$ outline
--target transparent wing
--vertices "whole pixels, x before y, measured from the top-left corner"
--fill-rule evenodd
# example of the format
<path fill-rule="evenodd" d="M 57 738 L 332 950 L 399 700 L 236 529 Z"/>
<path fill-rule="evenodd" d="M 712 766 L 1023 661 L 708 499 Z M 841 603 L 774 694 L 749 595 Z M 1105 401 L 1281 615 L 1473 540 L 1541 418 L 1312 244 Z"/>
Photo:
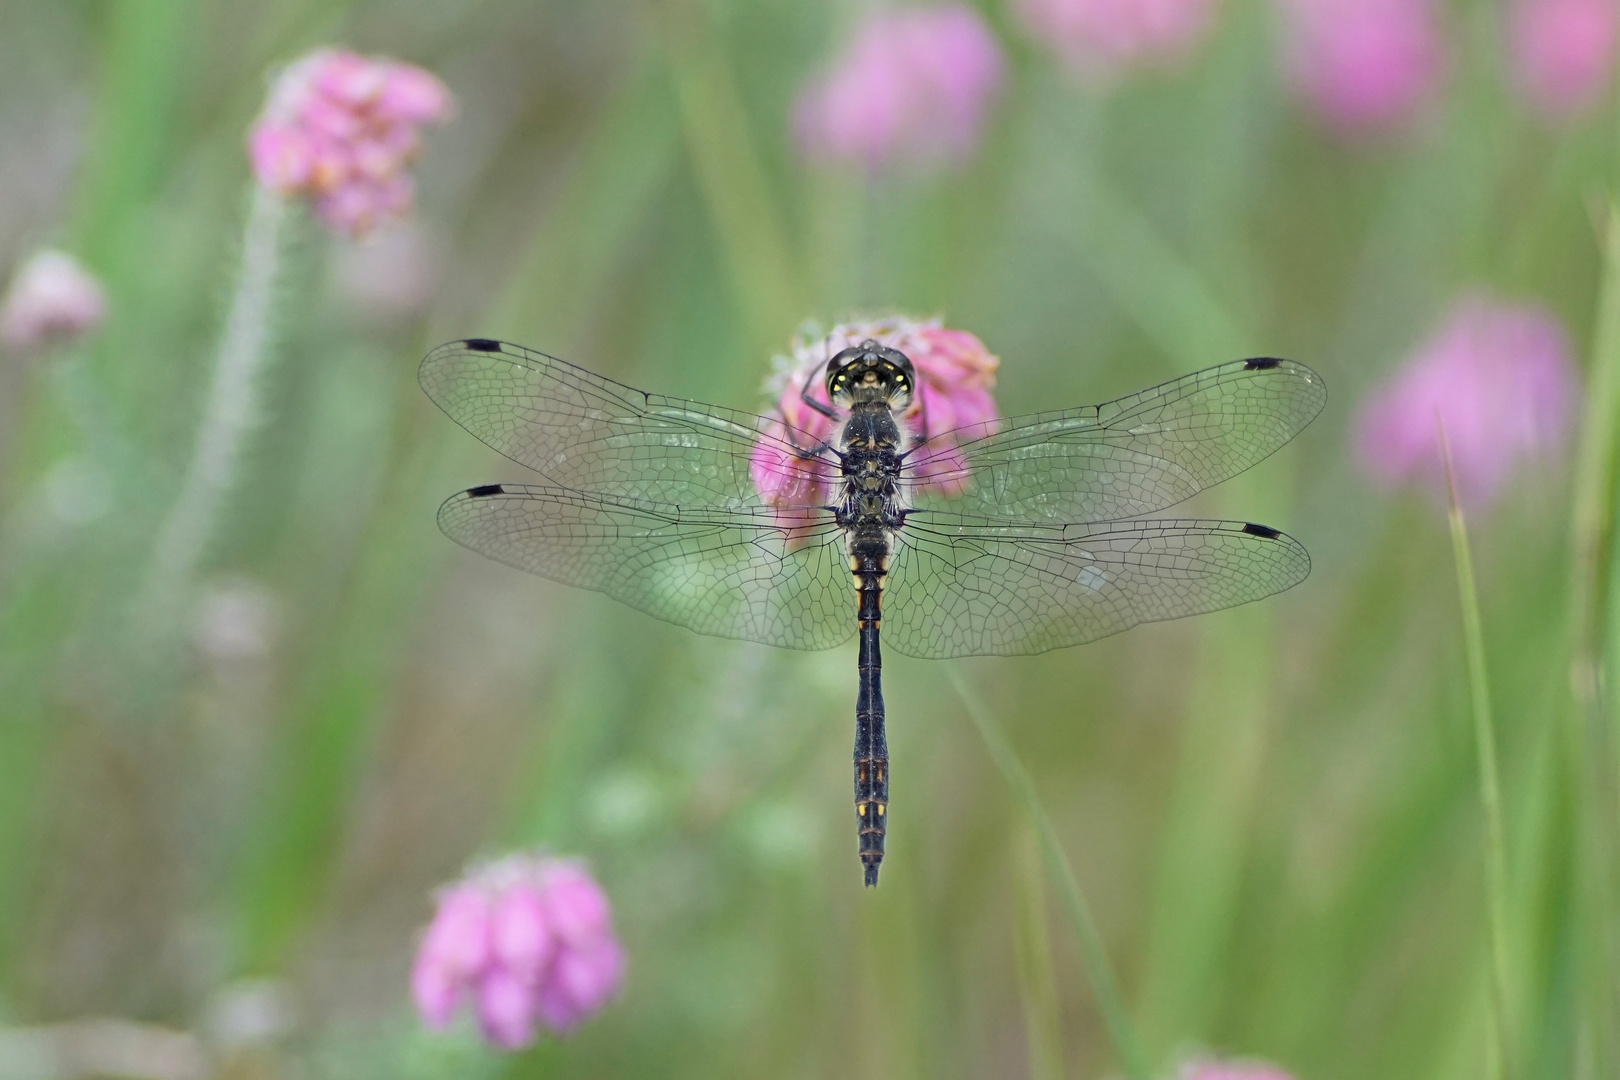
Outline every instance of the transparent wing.
<path fill-rule="evenodd" d="M 900 533 L 884 598 L 883 640 L 905 655 L 929 658 L 1036 653 L 1086 643 L 1145 622 L 1173 619 L 1245 604 L 1290 588 L 1307 577 L 1311 563 L 1302 545 L 1271 528 L 1241 522 L 1163 519 L 1085 526 L 1003 521 L 921 511 L 912 513 Z"/>
<path fill-rule="evenodd" d="M 773 420 L 717 406 L 643 392 L 522 346 L 486 339 L 467 339 L 444 344 L 426 355 L 419 369 L 419 382 L 429 397 L 460 425 L 498 452 L 561 485 L 580 490 L 669 503 L 756 506 L 760 503 L 750 475 L 750 461 L 758 443 L 771 452 L 778 472 L 801 473 L 809 487 L 826 477 L 830 455 L 806 459 L 799 448 L 812 448 L 815 441 L 794 431 L 780 439 L 771 433 Z"/>
<path fill-rule="evenodd" d="M 1243 471 L 1270 455 L 1306 426 L 1324 407 L 1327 392 L 1319 375 L 1299 362 L 1260 358 L 1218 365 L 1102 405 L 1016 417 L 954 431 L 911 452 L 907 458 L 913 505 L 967 514 L 1047 521 L 1088 522 L 1117 520 L 1159 512 Z"/>
<path fill-rule="evenodd" d="M 449 498 L 437 515 L 442 531 L 462 545 L 508 565 L 573 586 L 596 590 L 656 617 L 705 634 L 804 649 L 825 649 L 848 639 L 855 630 L 855 598 L 839 532 L 829 519 L 785 531 L 769 509 L 691 507 L 581 492 L 558 487 L 505 484 L 472 488 Z"/>

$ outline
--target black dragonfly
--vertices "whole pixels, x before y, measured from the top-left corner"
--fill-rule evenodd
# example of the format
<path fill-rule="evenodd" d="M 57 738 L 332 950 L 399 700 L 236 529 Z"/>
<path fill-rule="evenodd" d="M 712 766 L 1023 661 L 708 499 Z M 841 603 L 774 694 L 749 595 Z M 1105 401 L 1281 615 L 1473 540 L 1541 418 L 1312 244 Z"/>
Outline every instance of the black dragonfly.
<path fill-rule="evenodd" d="M 1323 409 L 1326 387 L 1304 364 L 1267 357 L 1207 368 L 1106 404 L 1006 418 L 920 440 L 901 419 L 917 385 L 909 358 L 872 340 L 832 355 L 822 375 L 831 407 L 802 392 L 804 402 L 836 421 L 831 438 L 819 440 L 762 416 L 638 390 L 544 354 L 505 342 L 474 338 L 448 343 L 427 354 L 418 373 L 423 390 L 455 421 L 495 450 L 542 475 L 548 483 L 479 485 L 448 498 L 437 515 L 443 532 L 464 546 L 519 569 L 592 590 L 699 633 L 801 649 L 827 649 L 860 634 L 854 792 L 865 884 L 875 885 L 883 856 L 889 781 L 878 639 L 914 658 L 1031 654 L 1086 643 L 1142 623 L 1215 611 L 1268 597 L 1304 580 L 1311 564 L 1303 546 L 1272 527 L 1239 521 L 1147 518 L 1251 467 L 1290 440 Z M 762 452 L 824 499 L 788 512 L 761 499 L 750 466 Z"/>

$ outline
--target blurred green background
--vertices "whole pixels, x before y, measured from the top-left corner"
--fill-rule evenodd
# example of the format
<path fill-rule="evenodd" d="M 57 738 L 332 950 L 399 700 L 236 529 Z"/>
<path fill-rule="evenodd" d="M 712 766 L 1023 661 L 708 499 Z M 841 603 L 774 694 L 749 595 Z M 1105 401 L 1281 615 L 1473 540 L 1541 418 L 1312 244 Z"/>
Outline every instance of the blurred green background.
<path fill-rule="evenodd" d="M 1036 658 L 951 662 L 1001 718 L 1075 866 L 1155 1069 L 1196 1048 L 1267 1058 L 1308 1079 L 1484 1076 L 1489 960 L 1480 804 L 1456 578 L 1442 505 L 1369 486 L 1348 454 L 1352 410 L 1468 287 L 1545 301 L 1565 320 L 1585 365 L 1619 364 L 1597 338 L 1615 141 L 1607 112 L 1550 134 L 1513 103 L 1500 73 L 1497 6 L 1465 0 L 1447 6 L 1454 54 L 1434 114 L 1400 138 L 1349 143 L 1324 132 L 1286 91 L 1270 8 L 1234 0 L 1187 71 L 1088 93 L 986 2 L 1011 66 L 983 146 L 960 170 L 876 177 L 803 163 L 789 136 L 792 96 L 836 48 L 861 6 L 757 0 L 452 0 L 7 0 L 0 4 L 0 266 L 47 242 L 69 248 L 104 280 L 111 317 L 89 341 L 0 368 L 0 1077 L 33 1076 L 28 1049 L 63 1023 L 115 1017 L 194 1038 L 219 1075 L 250 1077 L 1101 1077 L 1121 1069 L 1024 818 L 937 663 L 889 661 L 893 816 L 881 889 L 862 889 L 848 802 L 855 645 L 813 655 L 708 639 L 460 551 L 434 527 L 438 501 L 470 483 L 527 479 L 438 413 L 414 382 L 425 349 L 452 336 L 509 337 L 642 387 L 758 411 L 769 366 L 803 321 L 894 310 L 944 317 L 1000 354 L 1004 413 L 1099 401 L 1238 355 L 1306 360 L 1327 379 L 1328 410 L 1284 452 L 1190 508 L 1282 526 L 1312 551 L 1311 579 L 1274 601 Z M 1572 650 L 1604 654 L 1609 496 L 1595 484 L 1588 557 L 1578 560 L 1568 461 L 1471 522 L 1505 790 L 1512 1076 L 1617 1077 L 1613 745 L 1607 711 L 1571 691 Z M 172 641 L 139 634 L 128 614 L 195 439 L 250 196 L 243 142 L 273 66 L 328 42 L 429 66 L 457 95 L 459 117 L 428 140 L 412 233 L 359 248 L 297 219 L 275 303 L 275 348 L 233 487 Z M 483 1048 L 471 1028 L 428 1035 L 410 1010 L 406 971 L 434 889 L 474 858 L 527 844 L 586 857 L 609 890 L 631 963 L 624 997 L 576 1035 L 512 1057 Z M 1578 450 L 1605 479 L 1613 446 L 1588 430 Z"/>

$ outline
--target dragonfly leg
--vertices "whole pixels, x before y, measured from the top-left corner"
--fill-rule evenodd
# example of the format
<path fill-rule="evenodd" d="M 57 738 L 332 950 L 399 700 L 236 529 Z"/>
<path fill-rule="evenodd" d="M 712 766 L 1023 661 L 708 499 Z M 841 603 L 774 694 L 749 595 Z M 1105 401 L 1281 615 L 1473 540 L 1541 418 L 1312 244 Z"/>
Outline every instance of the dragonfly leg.
<path fill-rule="evenodd" d="M 836 422 L 840 419 L 838 413 L 829 405 L 815 400 L 809 396 L 810 387 L 818 371 L 812 370 L 807 376 L 800 392 L 801 401 L 820 414 Z"/>

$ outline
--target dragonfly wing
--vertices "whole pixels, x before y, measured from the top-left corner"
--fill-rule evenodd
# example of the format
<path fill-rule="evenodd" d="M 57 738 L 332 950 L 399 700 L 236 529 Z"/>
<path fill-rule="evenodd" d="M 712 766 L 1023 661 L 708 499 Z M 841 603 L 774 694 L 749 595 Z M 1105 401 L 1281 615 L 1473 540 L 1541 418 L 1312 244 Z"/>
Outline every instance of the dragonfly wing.
<path fill-rule="evenodd" d="M 1311 564 L 1303 546 L 1271 528 L 1241 522 L 1173 519 L 1130 521 L 1085 526 L 1003 521 L 918 510 L 900 531 L 885 594 L 884 642 L 906 655 L 930 658 L 1038 653 L 1093 641 L 1143 623 L 1200 614 L 1248 603 L 1287 589 L 1306 578 Z"/>
<path fill-rule="evenodd" d="M 952 431 L 912 451 L 907 458 L 913 505 L 966 514 L 1059 522 L 1113 521 L 1158 512 L 1243 471 L 1270 455 L 1306 426 L 1324 407 L 1327 392 L 1319 375 L 1301 363 L 1266 358 L 1232 362 L 1196 372 L 1112 402 L 1072 410 L 1025 415 Z"/>
<path fill-rule="evenodd" d="M 705 634 L 802 649 L 825 649 L 848 639 L 854 631 L 854 597 L 839 531 L 829 517 L 785 530 L 768 508 L 693 507 L 615 497 L 552 486 L 503 484 L 478 487 L 454 495 L 443 504 L 437 517 L 444 532 L 462 545 L 505 564 L 573 586 L 595 590 L 656 617 Z"/>
<path fill-rule="evenodd" d="M 419 381 L 427 395 L 461 426 L 500 453 L 565 487 L 658 502 L 731 506 L 760 504 L 749 469 L 756 447 L 771 452 L 775 471 L 802 472 L 807 487 L 819 487 L 829 474 L 828 457 L 805 456 L 815 441 L 763 417 L 698 402 L 646 393 L 523 346 L 487 339 L 467 339 L 444 344 L 426 355 L 419 369 Z"/>

